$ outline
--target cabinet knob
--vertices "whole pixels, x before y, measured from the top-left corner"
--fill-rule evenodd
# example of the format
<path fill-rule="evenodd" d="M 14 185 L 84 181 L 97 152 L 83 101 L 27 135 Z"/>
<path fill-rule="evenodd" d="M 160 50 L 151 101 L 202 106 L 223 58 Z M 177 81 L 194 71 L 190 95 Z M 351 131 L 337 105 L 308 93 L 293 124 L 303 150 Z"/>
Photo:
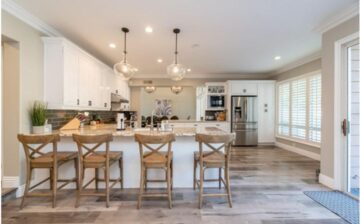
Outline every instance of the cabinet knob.
<path fill-rule="evenodd" d="M 117 93 L 115 94 L 118 94 L 118 90 L 114 91 Z"/>
<path fill-rule="evenodd" d="M 220 125 L 221 124 L 217 124 L 215 125 L 219 127 Z"/>
<path fill-rule="evenodd" d="M 246 93 L 247 90 L 245 89 L 243 89 L 243 93 Z"/>
<path fill-rule="evenodd" d="M 92 106 L 92 101 L 90 99 L 88 102 L 88 106 Z"/>
<path fill-rule="evenodd" d="M 80 101 L 81 100 L 77 99 L 77 105 L 80 105 Z"/>
<path fill-rule="evenodd" d="M 104 103 L 104 107 L 107 107 L 107 103 Z"/>

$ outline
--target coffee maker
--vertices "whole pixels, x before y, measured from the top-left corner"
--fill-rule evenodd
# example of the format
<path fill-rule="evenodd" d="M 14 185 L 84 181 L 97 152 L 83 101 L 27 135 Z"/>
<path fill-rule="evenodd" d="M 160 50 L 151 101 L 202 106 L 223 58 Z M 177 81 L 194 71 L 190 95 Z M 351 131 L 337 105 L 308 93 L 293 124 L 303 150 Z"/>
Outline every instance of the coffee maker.
<path fill-rule="evenodd" d="M 124 113 L 117 113 L 116 122 L 117 120 L 117 130 L 125 130 L 125 117 Z"/>

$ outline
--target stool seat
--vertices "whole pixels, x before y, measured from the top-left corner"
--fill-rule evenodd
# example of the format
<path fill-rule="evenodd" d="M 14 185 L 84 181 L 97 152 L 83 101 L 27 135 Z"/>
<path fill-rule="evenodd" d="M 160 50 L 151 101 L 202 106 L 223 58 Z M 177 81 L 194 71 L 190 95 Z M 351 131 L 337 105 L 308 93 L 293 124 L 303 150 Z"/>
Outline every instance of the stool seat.
<path fill-rule="evenodd" d="M 88 168 L 96 168 L 103 167 L 103 165 L 106 161 L 106 152 L 95 152 L 97 153 L 93 153 L 88 156 L 84 158 L 83 163 L 84 161 L 84 166 Z M 113 151 L 109 151 L 109 159 L 110 165 L 116 162 L 122 158 L 123 153 L 120 151 L 121 152 Z"/>
<path fill-rule="evenodd" d="M 222 152 L 215 152 L 211 154 L 211 152 L 204 152 L 203 155 L 210 154 L 209 155 L 203 158 L 204 165 L 207 167 L 211 167 L 215 168 L 218 167 L 223 167 L 226 160 L 226 157 L 224 153 Z M 200 153 L 198 152 L 194 152 L 194 157 L 197 162 L 198 162 L 200 157 Z"/>
<path fill-rule="evenodd" d="M 33 159 L 30 162 L 32 167 L 37 168 L 49 168 L 53 167 L 53 158 L 54 153 L 52 152 L 47 152 L 49 153 L 45 153 L 45 154 Z M 57 161 L 60 163 L 75 159 L 77 156 L 77 152 L 63 151 L 55 153 L 57 154 Z"/>
<path fill-rule="evenodd" d="M 167 152 L 162 152 L 154 153 L 150 154 L 150 152 L 146 152 L 145 154 L 144 152 L 144 157 L 143 161 L 145 166 L 148 167 L 166 167 L 167 165 Z M 171 150 L 170 155 L 170 161 L 173 157 L 173 153 Z"/>

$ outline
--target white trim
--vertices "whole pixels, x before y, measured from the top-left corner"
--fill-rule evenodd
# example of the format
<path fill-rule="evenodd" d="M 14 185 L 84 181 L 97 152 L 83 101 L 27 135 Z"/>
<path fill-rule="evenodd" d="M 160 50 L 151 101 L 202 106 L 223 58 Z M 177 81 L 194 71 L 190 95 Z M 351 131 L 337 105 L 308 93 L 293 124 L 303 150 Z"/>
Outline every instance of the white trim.
<path fill-rule="evenodd" d="M 321 148 L 321 144 L 319 142 L 319 144 L 308 141 L 303 140 L 295 138 L 284 136 L 282 136 L 277 134 L 276 133 L 275 138 L 277 138 L 289 141 L 298 143 L 313 147 L 321 149 L 319 148 Z"/>
<path fill-rule="evenodd" d="M 344 118 L 344 111 L 339 110 L 343 105 L 343 97 L 344 93 L 343 82 L 344 84 L 342 73 L 343 75 L 343 50 L 342 52 L 343 45 L 356 39 L 359 38 L 359 31 L 352 34 L 335 42 L 334 47 L 334 109 L 334 128 L 333 132 L 334 136 L 333 142 L 334 148 L 334 184 L 334 188 L 338 190 L 344 190 L 344 168 L 345 170 L 344 161 L 344 152 L 343 148 L 345 139 L 342 135 L 340 127 L 342 119 Z"/>
<path fill-rule="evenodd" d="M 278 147 L 286 150 L 289 151 L 305 156 L 315 160 L 320 161 L 320 154 L 312 152 L 296 147 L 292 146 L 276 141 L 275 144 Z"/>
<path fill-rule="evenodd" d="M 273 77 L 290 70 L 303 65 L 321 58 L 321 51 L 317 51 L 317 52 L 311 54 L 298 60 L 297 60 L 282 67 L 269 75 L 271 77 Z"/>
<path fill-rule="evenodd" d="M 359 4 L 360 3 L 356 2 L 352 4 L 347 8 L 340 13 L 330 18 L 325 19 L 324 21 L 313 29 L 313 31 L 320 33 L 323 33 L 331 29 L 348 20 L 359 14 Z"/>
<path fill-rule="evenodd" d="M 19 185 L 19 176 L 3 176 L 2 179 L 2 187 L 5 188 L 17 188 Z"/>
<path fill-rule="evenodd" d="M 247 79 L 266 79 L 270 77 L 270 75 L 266 73 L 248 73 L 244 74 L 230 73 L 220 73 L 200 74 L 193 73 L 189 72 L 191 73 L 186 74 L 184 79 L 208 79 L 229 80 L 237 80 L 242 79 L 240 80 Z M 145 74 L 137 73 L 130 79 L 167 79 L 170 77 L 166 74 Z"/>
<path fill-rule="evenodd" d="M 49 36 L 62 36 L 62 34 L 58 31 L 46 23 L 30 13 L 21 6 L 18 4 L 11 0 L 2 0 L 1 5 L 2 9 L 7 12 L 16 17 L 25 23 L 36 29 Z"/>
<path fill-rule="evenodd" d="M 327 176 L 321 173 L 320 172 L 319 178 L 319 182 L 324 185 L 332 189 L 334 189 L 334 179 Z"/>

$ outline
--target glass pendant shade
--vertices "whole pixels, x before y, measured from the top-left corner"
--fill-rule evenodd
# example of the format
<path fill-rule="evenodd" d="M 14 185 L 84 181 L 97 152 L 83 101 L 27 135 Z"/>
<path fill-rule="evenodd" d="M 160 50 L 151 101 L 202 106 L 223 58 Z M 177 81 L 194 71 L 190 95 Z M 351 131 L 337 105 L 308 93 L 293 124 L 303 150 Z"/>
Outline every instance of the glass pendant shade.
<path fill-rule="evenodd" d="M 127 55 L 126 46 L 126 35 L 129 31 L 129 29 L 125 27 L 123 27 L 122 30 L 124 34 L 124 45 L 123 56 L 123 60 L 115 64 L 113 68 L 115 74 L 122 76 L 124 79 L 129 80 L 134 74 L 137 70 L 136 68 L 127 63 L 126 57 Z"/>
<path fill-rule="evenodd" d="M 182 92 L 183 88 L 184 87 L 178 86 L 173 86 L 172 85 L 171 90 L 174 94 L 178 94 Z"/>
<path fill-rule="evenodd" d="M 171 79 L 175 81 L 179 81 L 183 79 L 186 73 L 186 67 L 184 65 L 172 63 L 174 64 L 170 64 L 172 65 L 167 66 L 167 73 L 170 77 Z"/>
<path fill-rule="evenodd" d="M 123 78 L 127 80 L 130 79 L 135 72 L 135 68 L 129 64 L 127 63 L 123 60 L 118 63 L 115 64 L 113 69 L 116 74 L 123 76 Z"/>
<path fill-rule="evenodd" d="M 146 92 L 150 94 L 151 93 L 153 93 L 156 89 L 156 87 L 154 86 L 147 86 L 144 88 Z"/>
<path fill-rule="evenodd" d="M 177 55 L 178 57 L 178 34 L 180 33 L 180 29 L 176 28 L 172 31 L 175 33 L 175 59 L 174 63 L 167 66 L 167 73 L 170 78 L 175 81 L 179 81 L 183 79 L 186 74 L 187 70 L 187 69 L 184 65 L 180 64 L 178 64 Z"/>

